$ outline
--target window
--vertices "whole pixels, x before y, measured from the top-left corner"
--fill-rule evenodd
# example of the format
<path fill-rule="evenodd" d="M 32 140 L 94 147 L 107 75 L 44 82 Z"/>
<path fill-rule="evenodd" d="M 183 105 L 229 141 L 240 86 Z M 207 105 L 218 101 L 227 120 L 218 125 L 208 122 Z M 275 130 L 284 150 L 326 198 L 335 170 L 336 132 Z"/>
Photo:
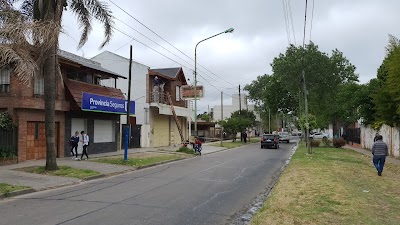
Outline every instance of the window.
<path fill-rule="evenodd" d="M 0 93 L 6 93 L 10 92 L 10 69 L 7 67 L 5 67 L 0 69 Z"/>
<path fill-rule="evenodd" d="M 93 78 L 93 84 L 100 85 L 101 85 L 101 77 L 94 75 Z"/>
<path fill-rule="evenodd" d="M 181 87 L 180 86 L 176 86 L 176 101 L 180 101 L 181 97 Z"/>
<path fill-rule="evenodd" d="M 43 75 L 38 75 L 40 76 L 35 77 L 34 88 L 34 94 L 37 95 L 44 95 L 44 79 Z"/>

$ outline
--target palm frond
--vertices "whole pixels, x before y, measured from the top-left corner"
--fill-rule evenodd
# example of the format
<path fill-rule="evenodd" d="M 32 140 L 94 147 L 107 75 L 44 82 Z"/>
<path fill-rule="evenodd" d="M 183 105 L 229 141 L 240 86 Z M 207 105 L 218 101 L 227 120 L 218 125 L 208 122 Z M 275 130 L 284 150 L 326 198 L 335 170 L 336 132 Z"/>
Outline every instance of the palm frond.
<path fill-rule="evenodd" d="M 21 81 L 26 84 L 29 84 L 30 78 L 34 75 L 37 70 L 37 65 L 35 61 L 32 57 L 31 52 L 27 49 L 14 45 L 0 45 L 0 68 L 9 65 L 13 65 L 14 72 Z"/>
<path fill-rule="evenodd" d="M 79 28 L 83 29 L 81 35 L 78 48 L 79 47 L 80 48 L 85 44 L 92 29 L 91 22 L 91 18 L 92 20 L 90 13 L 86 7 L 83 0 L 74 0 L 70 6 L 75 15 L 76 15 L 79 26 Z"/>
<path fill-rule="evenodd" d="M 86 42 L 91 30 L 91 26 L 92 18 L 96 19 L 98 21 L 103 24 L 104 30 L 104 40 L 100 47 L 104 47 L 111 39 L 113 32 L 114 21 L 109 8 L 108 5 L 101 1 L 97 0 L 70 0 L 70 7 L 74 14 L 76 14 L 78 21 L 83 29 L 82 36 L 78 47 L 82 47 Z"/>

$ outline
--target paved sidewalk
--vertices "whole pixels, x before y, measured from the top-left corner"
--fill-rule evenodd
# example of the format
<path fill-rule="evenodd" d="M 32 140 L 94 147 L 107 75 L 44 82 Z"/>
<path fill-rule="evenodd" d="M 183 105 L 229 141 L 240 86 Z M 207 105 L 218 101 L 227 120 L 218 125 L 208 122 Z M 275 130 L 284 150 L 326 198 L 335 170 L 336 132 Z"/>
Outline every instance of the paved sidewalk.
<path fill-rule="evenodd" d="M 372 159 L 372 155 L 370 150 L 368 150 L 358 147 L 350 145 L 347 145 L 347 144 L 343 147 L 345 148 L 353 150 L 365 155 L 370 156 Z M 385 161 L 393 164 L 400 165 L 400 160 L 392 157 L 387 157 Z"/>
<path fill-rule="evenodd" d="M 26 186 L 31 187 L 37 191 L 42 190 L 59 187 L 76 184 L 82 182 L 80 179 L 36 174 L 13 170 L 15 169 L 34 166 L 45 166 L 45 160 L 33 160 L 5 166 L 0 166 L 0 182 L 15 185 Z M 76 168 L 93 170 L 105 175 L 111 175 L 125 172 L 135 170 L 134 167 L 93 162 L 91 161 L 77 161 L 72 159 L 72 157 L 66 157 L 64 158 L 58 158 L 56 163 L 60 166 L 64 165 Z M 141 152 L 157 152 L 161 153 L 165 152 L 172 153 L 179 149 L 179 146 L 167 146 L 169 147 L 147 148 L 137 148 L 128 150 L 129 154 Z M 227 148 L 212 146 L 215 143 L 204 143 L 202 151 L 203 155 L 225 150 Z M 119 151 L 99 154 L 89 154 L 90 159 L 111 156 L 118 156 L 124 154 L 124 150 L 117 150 Z"/>

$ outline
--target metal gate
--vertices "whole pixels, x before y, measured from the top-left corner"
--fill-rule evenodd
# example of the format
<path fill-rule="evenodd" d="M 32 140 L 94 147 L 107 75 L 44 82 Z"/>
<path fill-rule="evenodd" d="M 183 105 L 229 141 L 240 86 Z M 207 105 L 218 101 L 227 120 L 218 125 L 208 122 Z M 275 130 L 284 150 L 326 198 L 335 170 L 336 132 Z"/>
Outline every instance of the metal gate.
<path fill-rule="evenodd" d="M 141 136 L 141 125 L 131 125 L 130 130 L 131 128 L 129 144 L 129 148 L 140 148 L 141 146 L 140 142 Z M 126 129 L 125 131 L 126 125 L 123 125 L 122 133 L 122 137 L 121 148 L 124 149 L 125 145 L 125 139 Z"/>
<path fill-rule="evenodd" d="M 361 132 L 360 128 L 349 128 L 345 129 L 347 142 L 349 142 L 361 144 L 361 140 L 360 135 L 361 137 Z"/>

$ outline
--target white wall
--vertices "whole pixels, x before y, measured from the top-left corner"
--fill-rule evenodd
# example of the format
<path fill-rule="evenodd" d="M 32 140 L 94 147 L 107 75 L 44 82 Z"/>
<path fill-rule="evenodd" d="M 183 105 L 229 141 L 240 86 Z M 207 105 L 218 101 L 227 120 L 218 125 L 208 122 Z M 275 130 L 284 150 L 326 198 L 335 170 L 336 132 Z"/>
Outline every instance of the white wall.
<path fill-rule="evenodd" d="M 398 128 L 392 127 L 385 125 L 383 125 L 378 132 L 379 134 L 383 136 L 383 141 L 388 144 L 390 156 L 391 155 L 396 157 L 400 157 L 400 132 Z M 362 148 L 369 149 L 371 149 L 373 144 L 373 140 L 377 131 L 373 129 L 369 126 L 361 126 L 361 144 Z"/>
<path fill-rule="evenodd" d="M 232 113 L 239 110 L 240 109 L 239 104 L 239 95 L 237 94 L 233 94 L 232 97 L 232 103 L 231 105 L 225 104 L 223 106 L 223 119 L 230 118 Z M 241 94 L 241 100 L 242 104 L 241 105 L 241 109 L 243 110 L 247 109 L 254 112 L 257 121 L 261 121 L 260 115 L 254 110 L 256 106 L 252 105 L 248 105 L 246 102 L 246 96 L 245 94 Z M 213 110 L 214 116 L 213 121 L 217 121 L 221 120 L 221 105 L 215 105 L 214 107 L 213 105 Z"/>
<path fill-rule="evenodd" d="M 144 65 L 133 61 L 132 64 L 131 96 L 131 100 L 135 100 L 135 111 L 136 123 L 142 125 L 141 134 L 142 137 L 148 135 L 144 125 L 146 124 L 146 115 L 145 108 L 149 108 L 149 104 L 146 101 L 146 77 L 148 73 L 149 66 Z M 105 51 L 94 57 L 91 59 L 100 63 L 102 67 L 113 72 L 125 77 L 128 78 L 129 74 L 129 59 L 123 57 L 107 51 Z M 121 90 L 124 94 L 127 99 L 128 92 L 128 79 L 117 79 L 117 88 Z M 114 87 L 114 78 L 109 80 L 102 81 L 102 85 L 110 87 Z M 121 119 L 121 124 L 126 124 L 126 116 L 122 114 Z M 141 144 L 141 147 L 148 147 L 150 146 L 145 144 L 149 141 L 144 140 Z"/>

